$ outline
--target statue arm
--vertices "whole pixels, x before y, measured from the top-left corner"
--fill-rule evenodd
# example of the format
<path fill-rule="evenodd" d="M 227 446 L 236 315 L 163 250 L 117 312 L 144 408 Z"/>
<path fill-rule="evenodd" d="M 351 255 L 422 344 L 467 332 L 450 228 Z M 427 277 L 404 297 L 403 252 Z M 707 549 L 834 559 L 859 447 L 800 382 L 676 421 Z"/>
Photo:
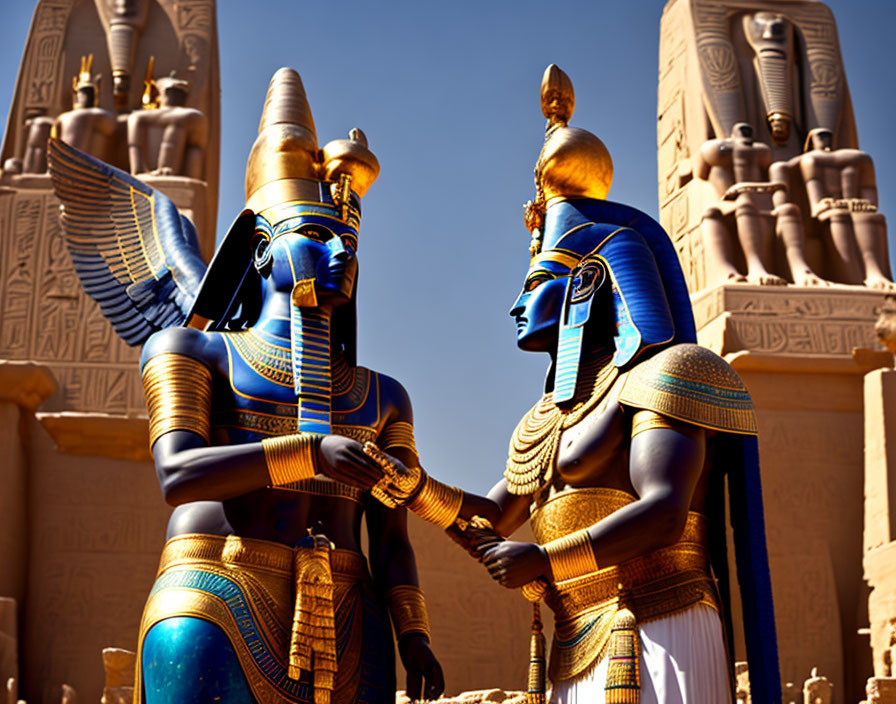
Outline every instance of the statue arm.
<path fill-rule="evenodd" d="M 790 166 L 788 162 L 784 161 L 779 161 L 771 164 L 769 168 L 769 181 L 774 184 L 779 183 L 784 187 L 773 192 L 772 197 L 773 203 L 775 207 L 781 206 L 790 201 L 789 191 L 790 177 Z"/>
<path fill-rule="evenodd" d="M 699 179 L 704 180 L 708 180 L 712 165 L 708 160 L 708 156 L 714 153 L 714 146 L 712 142 L 707 142 L 697 151 L 697 161 L 696 174 Z"/>
<path fill-rule="evenodd" d="M 444 679 L 441 667 L 430 647 L 431 635 L 424 597 L 419 585 L 415 555 L 407 533 L 407 511 L 403 508 L 390 509 L 373 499 L 366 502 L 369 545 L 369 559 L 375 588 L 388 604 L 398 644 L 399 653 L 407 674 L 406 692 L 414 699 L 437 699 L 444 689 Z M 416 454 L 405 448 L 396 449 L 396 459 L 409 464 L 416 461 Z"/>
<path fill-rule="evenodd" d="M 191 127 L 190 136 L 184 157 L 184 175 L 200 180 L 204 178 L 203 167 L 204 156 L 207 146 L 207 119 L 200 113 L 195 115 Z"/>

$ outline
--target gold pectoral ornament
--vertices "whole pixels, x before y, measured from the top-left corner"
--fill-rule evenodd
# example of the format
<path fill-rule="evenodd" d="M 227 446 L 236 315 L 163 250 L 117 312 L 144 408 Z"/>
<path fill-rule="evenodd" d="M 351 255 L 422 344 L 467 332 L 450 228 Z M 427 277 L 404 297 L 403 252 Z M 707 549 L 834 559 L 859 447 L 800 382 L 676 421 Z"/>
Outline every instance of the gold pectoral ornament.
<path fill-rule="evenodd" d="M 363 447 L 365 453 L 376 461 L 383 470 L 383 476 L 371 489 L 371 494 L 385 505 L 391 508 L 405 506 L 421 518 L 438 526 L 444 530 L 459 522 L 466 523 L 458 518 L 463 502 L 463 490 L 444 484 L 432 478 L 420 467 L 412 467 L 403 472 L 399 472 L 390 456 L 368 441 Z"/>

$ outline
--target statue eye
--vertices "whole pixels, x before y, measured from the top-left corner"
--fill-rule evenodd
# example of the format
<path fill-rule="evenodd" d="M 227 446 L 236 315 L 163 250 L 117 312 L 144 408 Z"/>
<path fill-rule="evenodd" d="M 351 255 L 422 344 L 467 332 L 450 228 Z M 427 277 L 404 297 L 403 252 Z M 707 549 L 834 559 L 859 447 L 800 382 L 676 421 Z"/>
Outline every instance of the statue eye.
<path fill-rule="evenodd" d="M 333 233 L 325 229 L 311 226 L 306 226 L 297 230 L 298 234 L 318 242 L 324 242 L 333 237 Z"/>
<path fill-rule="evenodd" d="M 539 286 L 552 278 L 546 274 L 542 273 L 533 276 L 527 281 L 524 287 L 524 292 L 532 292 Z"/>

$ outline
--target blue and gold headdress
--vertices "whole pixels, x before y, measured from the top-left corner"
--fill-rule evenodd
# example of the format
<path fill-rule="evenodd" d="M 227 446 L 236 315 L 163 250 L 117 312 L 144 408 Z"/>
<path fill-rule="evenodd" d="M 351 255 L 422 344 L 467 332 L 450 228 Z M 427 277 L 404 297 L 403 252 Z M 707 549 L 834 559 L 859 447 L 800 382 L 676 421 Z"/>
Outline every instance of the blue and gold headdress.
<path fill-rule="evenodd" d="M 585 325 L 590 316 L 593 293 L 578 291 L 590 265 L 605 268 L 612 291 L 616 327 L 614 364 L 621 368 L 634 362 L 646 349 L 697 340 L 687 289 L 675 249 L 662 227 L 646 214 L 634 208 L 605 200 L 613 178 L 612 159 L 603 142 L 590 132 L 565 124 L 572 115 L 572 85 L 565 73 L 553 65 L 547 68 L 542 83 L 542 110 L 548 120 L 546 138 L 535 169 L 536 201 L 526 204 L 526 225 L 532 234 L 530 276 L 539 270 L 570 278 L 560 326 L 553 398 L 557 404 L 573 398 L 582 351 Z"/>

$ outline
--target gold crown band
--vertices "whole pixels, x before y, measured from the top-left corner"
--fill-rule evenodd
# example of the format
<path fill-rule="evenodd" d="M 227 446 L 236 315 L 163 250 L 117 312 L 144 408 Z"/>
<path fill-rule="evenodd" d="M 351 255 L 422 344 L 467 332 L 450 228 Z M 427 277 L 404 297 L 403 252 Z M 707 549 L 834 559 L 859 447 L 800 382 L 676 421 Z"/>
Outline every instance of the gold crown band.
<path fill-rule="evenodd" d="M 319 445 L 322 439 L 320 435 L 309 433 L 298 433 L 288 435 L 263 439 L 261 442 L 272 486 L 282 486 L 313 477 L 317 472 L 317 457 Z"/>
<path fill-rule="evenodd" d="M 640 433 L 654 428 L 667 429 L 676 429 L 676 425 L 669 419 L 662 415 L 650 410 L 639 410 L 633 415 L 632 423 L 631 438 Z"/>
<path fill-rule="evenodd" d="M 398 585 L 389 590 L 387 597 L 389 611 L 396 633 L 396 640 L 408 633 L 419 633 L 425 636 L 427 640 L 431 642 L 431 633 L 424 595 L 419 587 L 414 585 Z"/>
<path fill-rule="evenodd" d="M 547 543 L 543 546 L 547 552 L 555 583 L 596 572 L 598 568 L 587 529 L 583 529 Z"/>
<path fill-rule="evenodd" d="M 457 519 L 463 503 L 464 494 L 461 489 L 444 484 L 424 474 L 423 486 L 414 498 L 407 505 L 409 509 L 421 518 L 433 523 L 443 529 L 449 528 Z"/>
<path fill-rule="evenodd" d="M 164 353 L 151 358 L 144 367 L 142 377 L 149 419 L 150 450 L 159 437 L 169 432 L 180 430 L 193 432 L 209 443 L 210 437 L 211 391 L 212 383 L 211 373 L 205 365 L 190 357 L 173 353 Z"/>

